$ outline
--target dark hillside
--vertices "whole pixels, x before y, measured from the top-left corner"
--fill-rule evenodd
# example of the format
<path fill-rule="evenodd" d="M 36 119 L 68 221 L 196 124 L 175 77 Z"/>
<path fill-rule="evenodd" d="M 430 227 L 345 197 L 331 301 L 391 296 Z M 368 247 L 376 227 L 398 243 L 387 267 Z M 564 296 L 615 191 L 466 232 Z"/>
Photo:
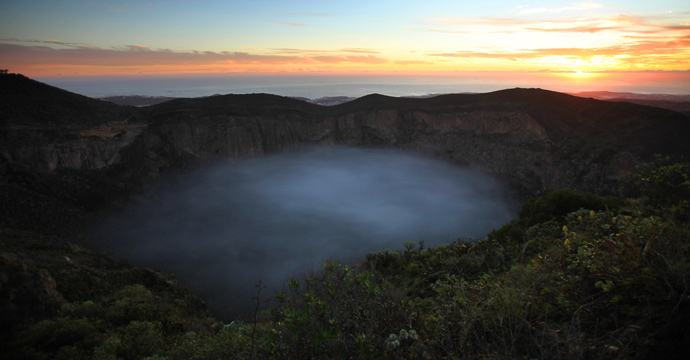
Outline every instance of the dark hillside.
<path fill-rule="evenodd" d="M 553 141 L 571 141 L 577 137 L 579 144 L 601 146 L 620 145 L 637 149 L 648 155 L 652 153 L 680 152 L 685 154 L 690 149 L 690 145 L 684 140 L 690 132 L 690 118 L 673 111 L 642 105 L 582 98 L 560 93 L 537 89 L 528 91 L 512 90 L 501 91 L 501 98 L 518 100 L 526 107 L 526 111 L 545 127 Z M 665 141 L 658 141 L 661 137 Z"/>
<path fill-rule="evenodd" d="M 314 112 L 319 112 L 321 107 L 307 102 L 292 98 L 268 94 L 258 94 L 238 95 L 230 94 L 228 95 L 223 95 L 199 98 L 191 98 L 177 99 L 148 107 L 142 110 L 151 116 L 155 119 L 160 119 L 170 114 L 188 112 L 200 116 L 206 115 L 225 114 L 229 113 L 239 115 L 265 115 L 276 114 L 280 111 L 309 113 Z"/>
<path fill-rule="evenodd" d="M 137 119 L 137 114 L 130 109 L 108 102 L 94 99 L 69 92 L 25 77 L 19 74 L 0 75 L 0 116 L 2 126 L 56 126 L 72 128 L 81 128 L 97 126 L 113 122 L 125 122 Z"/>
<path fill-rule="evenodd" d="M 370 94 L 345 103 L 333 106 L 330 108 L 335 112 L 348 112 L 359 111 L 368 109 L 395 108 L 411 108 L 426 103 L 423 101 L 429 99 L 394 97 L 378 94 Z"/>
<path fill-rule="evenodd" d="M 333 106 L 333 110 L 340 112 L 347 112 L 386 108 L 423 110 L 441 113 L 476 111 L 506 111 L 525 112 L 539 122 L 547 131 L 551 140 L 557 142 L 577 138 L 585 142 L 596 140 L 606 141 L 615 138 L 617 144 L 625 144 L 642 148 L 652 147 L 651 151 L 663 152 L 688 151 L 688 145 L 682 140 L 686 134 L 690 134 L 690 119 L 674 111 L 644 105 L 606 101 L 579 97 L 541 89 L 508 89 L 489 93 L 477 94 L 450 94 L 420 99 L 398 98 L 375 94 L 366 96 L 344 104 Z M 654 139 L 660 136 L 666 137 L 667 141 L 659 142 Z"/>
<path fill-rule="evenodd" d="M 607 99 L 607 101 L 628 102 L 643 105 L 656 107 L 663 108 L 671 110 L 682 113 L 690 117 L 690 101 L 680 101 L 658 100 L 635 99 L 617 98 L 613 98 L 611 99 Z"/>
<path fill-rule="evenodd" d="M 93 212 L 105 206 L 120 203 L 131 188 L 116 177 L 107 176 L 102 170 L 121 161 L 120 150 L 130 144 L 146 127 L 143 117 L 133 108 L 119 106 L 105 101 L 92 99 L 47 85 L 16 74 L 0 75 L 0 218 L 3 225 L 44 233 L 59 233 L 63 230 L 82 227 L 93 216 Z"/>
<path fill-rule="evenodd" d="M 157 104 L 175 99 L 175 97 L 153 96 L 129 95 L 125 95 L 121 96 L 110 96 L 98 98 L 99 100 L 103 100 L 114 103 L 119 105 L 134 106 L 140 107 L 143 106 L 148 106 Z"/>
<path fill-rule="evenodd" d="M 584 147 L 596 149 L 609 148 L 613 150 L 621 147 L 634 149 L 639 153 L 648 156 L 654 153 L 689 153 L 690 144 L 685 140 L 690 132 L 690 118 L 673 111 L 638 104 L 615 102 L 583 98 L 556 92 L 538 89 L 509 89 L 491 93 L 471 95 L 464 99 L 453 95 L 442 96 L 429 100 L 448 107 L 457 99 L 456 106 L 465 107 L 502 108 L 525 112 L 539 122 L 547 131 L 551 140 L 568 152 L 574 147 Z"/>

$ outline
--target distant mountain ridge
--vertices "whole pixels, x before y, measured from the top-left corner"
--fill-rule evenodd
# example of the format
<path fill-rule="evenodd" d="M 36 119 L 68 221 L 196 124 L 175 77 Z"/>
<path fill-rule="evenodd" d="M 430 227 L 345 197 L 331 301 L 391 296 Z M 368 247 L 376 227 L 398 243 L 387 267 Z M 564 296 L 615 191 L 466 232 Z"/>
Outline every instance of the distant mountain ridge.
<path fill-rule="evenodd" d="M 153 96 L 135 95 L 120 95 L 118 96 L 111 96 L 101 97 L 97 98 L 97 99 L 114 103 L 119 105 L 140 107 L 141 106 L 148 106 L 157 104 L 175 99 L 176 97 Z"/>
<path fill-rule="evenodd" d="M 338 146 L 394 147 L 488 171 L 508 182 L 520 196 L 529 196 L 564 187 L 616 194 L 627 172 L 656 153 L 672 156 L 690 156 L 690 121 L 688 116 L 669 110 L 624 102 L 602 101 L 538 89 L 512 89 L 480 94 L 451 94 L 425 98 L 399 98 L 373 94 L 333 106 L 322 106 L 291 98 L 267 94 L 225 95 L 191 99 L 181 98 L 142 108 L 125 107 L 67 92 L 24 77 L 7 75 L 0 77 L 0 109 L 3 121 L 0 127 L 0 178 L 2 214 L 10 227 L 35 228 L 51 232 L 87 221 L 94 209 L 116 206 L 142 186 L 166 173 L 171 173 L 217 159 L 258 157 L 304 144 Z M 45 214 L 37 209 L 52 209 Z"/>
<path fill-rule="evenodd" d="M 569 94 L 581 97 L 590 97 L 603 100 L 612 99 L 624 99 L 668 101 L 681 102 L 690 101 L 690 94 L 683 95 L 665 94 L 658 94 L 654 93 L 650 94 L 645 94 L 626 92 L 595 91 L 594 91 L 586 91 L 588 92 L 569 93 Z"/>
<path fill-rule="evenodd" d="M 663 108 L 680 112 L 690 116 L 690 95 L 648 94 L 643 94 L 623 92 L 595 91 L 590 92 L 570 93 L 570 95 L 581 97 L 589 97 L 601 100 L 612 101 L 624 101 L 644 105 Z M 101 97 L 97 99 L 111 102 L 119 105 L 136 106 L 138 107 L 155 105 L 178 98 L 174 97 L 133 95 L 123 95 L 121 96 L 113 96 Z M 315 99 L 311 99 L 303 97 L 290 97 L 292 98 L 319 105 L 330 106 L 342 104 L 356 99 L 355 97 L 341 96 L 328 96 Z M 447 94 L 430 94 L 419 96 L 401 96 L 404 98 L 426 98 L 438 96 Z M 460 93 L 463 94 L 475 94 L 473 93 Z"/>
<path fill-rule="evenodd" d="M 668 109 L 683 113 L 683 114 L 690 115 L 690 95 L 649 94 L 641 94 L 625 92 L 593 91 L 589 92 L 571 93 L 571 95 L 582 97 L 589 97 L 602 100 L 613 101 L 622 101 Z"/>

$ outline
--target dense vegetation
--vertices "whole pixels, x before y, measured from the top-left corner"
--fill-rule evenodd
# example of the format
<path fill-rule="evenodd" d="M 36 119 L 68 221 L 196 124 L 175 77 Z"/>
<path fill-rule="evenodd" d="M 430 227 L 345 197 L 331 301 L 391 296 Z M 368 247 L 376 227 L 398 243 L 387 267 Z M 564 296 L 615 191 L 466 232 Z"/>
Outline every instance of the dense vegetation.
<path fill-rule="evenodd" d="M 448 245 L 426 248 L 423 243 L 405 243 L 405 251 L 386 250 L 370 254 L 356 266 L 327 260 L 319 271 L 288 281 L 285 290 L 271 295 L 258 283 L 255 304 L 269 302 L 269 309 L 257 312 L 253 318 L 223 326 L 193 319 L 188 305 L 177 307 L 179 299 L 156 297 L 155 283 L 133 282 L 118 289 L 77 296 L 64 303 L 55 316 L 24 326 L 24 330 L 7 342 L 14 353 L 25 358 L 180 359 L 335 359 L 358 358 L 368 359 L 631 358 L 683 358 L 690 343 L 690 163 L 671 164 L 661 159 L 654 164 L 642 166 L 630 177 L 627 200 L 560 190 L 525 203 L 517 219 L 480 240 L 458 240 Z"/>
<path fill-rule="evenodd" d="M 171 349 L 182 338 L 212 332 L 217 322 L 210 317 L 203 302 L 179 284 L 174 277 L 149 269 L 137 268 L 101 253 L 91 251 L 57 238 L 0 227 L 0 318 L 3 322 L 0 331 L 0 359 L 137 359 Z"/>

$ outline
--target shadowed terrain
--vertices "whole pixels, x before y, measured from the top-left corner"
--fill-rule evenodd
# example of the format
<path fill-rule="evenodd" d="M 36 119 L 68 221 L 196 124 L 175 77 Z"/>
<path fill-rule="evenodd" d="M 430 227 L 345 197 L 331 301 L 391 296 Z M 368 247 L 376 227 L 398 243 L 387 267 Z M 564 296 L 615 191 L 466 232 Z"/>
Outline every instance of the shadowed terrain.
<path fill-rule="evenodd" d="M 0 76 L 0 252 L 0 312 L 11 322 L 0 336 L 1 348 L 20 358 L 138 358 L 163 354 L 170 359 L 203 358 L 287 358 L 332 357 L 355 353 L 399 359 L 453 356 L 555 358 L 663 355 L 674 359 L 688 339 L 687 164 L 644 166 L 629 179 L 628 173 L 657 154 L 671 160 L 689 156 L 690 119 L 684 114 L 651 106 L 587 99 L 539 89 L 512 89 L 483 94 L 461 94 L 412 99 L 372 95 L 330 107 L 268 94 L 231 95 L 175 100 L 142 108 L 124 107 L 80 96 L 12 74 Z M 184 280 L 204 285 L 197 288 L 207 300 L 218 294 L 205 291 L 220 286 L 227 292 L 255 291 L 257 303 L 271 296 L 252 286 L 254 275 L 269 280 L 276 308 L 255 314 L 252 332 L 244 322 L 222 327 L 207 316 L 204 304 L 168 275 L 136 267 L 43 233 L 58 234 L 130 259 L 138 265 L 174 270 Z M 304 265 L 291 262 L 302 255 L 317 266 L 325 254 L 359 259 L 368 252 L 365 260 L 351 267 L 330 261 L 299 279 L 291 278 L 283 292 L 276 284 Z M 509 220 L 512 210 L 502 184 L 519 200 L 549 193 L 524 204 L 517 219 L 475 241 L 459 239 L 443 247 L 444 239 L 483 234 Z M 561 189 L 565 187 L 602 194 L 637 196 L 624 207 L 619 199 Z M 318 242 L 320 233 L 336 230 L 331 242 Z M 259 271 L 248 269 L 260 260 L 272 263 Z M 298 242 L 309 233 L 316 233 L 317 242 Z M 405 251 L 380 249 L 404 242 Z M 222 295 L 214 310 L 233 300 Z"/>

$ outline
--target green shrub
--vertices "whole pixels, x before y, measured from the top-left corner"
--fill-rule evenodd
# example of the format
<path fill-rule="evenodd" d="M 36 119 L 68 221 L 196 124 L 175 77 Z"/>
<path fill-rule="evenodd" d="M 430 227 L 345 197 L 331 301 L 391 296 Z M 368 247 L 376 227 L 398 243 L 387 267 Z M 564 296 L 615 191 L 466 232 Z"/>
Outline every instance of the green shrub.
<path fill-rule="evenodd" d="M 627 195 L 631 197 L 639 198 L 648 206 L 658 209 L 664 207 L 676 214 L 687 214 L 688 204 L 690 201 L 690 163 L 674 163 L 668 158 L 657 156 L 654 161 L 637 166 L 635 170 L 629 174 L 629 182 L 624 189 Z"/>

